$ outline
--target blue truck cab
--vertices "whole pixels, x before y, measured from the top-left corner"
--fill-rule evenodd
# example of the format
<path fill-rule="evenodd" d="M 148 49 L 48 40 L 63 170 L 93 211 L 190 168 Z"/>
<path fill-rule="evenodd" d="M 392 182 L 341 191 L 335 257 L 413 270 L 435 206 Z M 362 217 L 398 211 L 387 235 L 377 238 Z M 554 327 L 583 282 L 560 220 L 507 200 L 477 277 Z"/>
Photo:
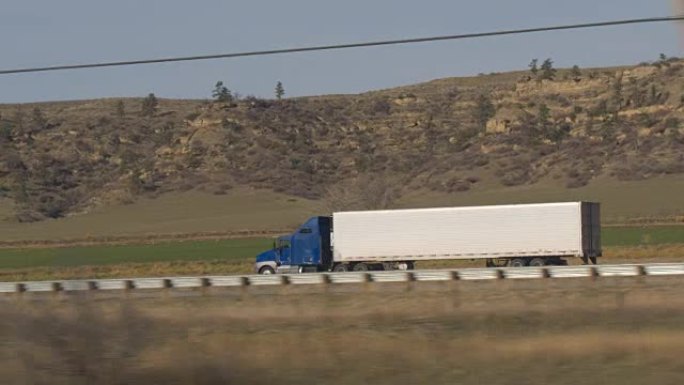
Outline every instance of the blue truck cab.
<path fill-rule="evenodd" d="M 257 254 L 254 272 L 261 274 L 290 273 L 329 271 L 333 266 L 331 241 L 332 225 L 332 218 L 327 216 L 319 216 L 310 218 L 293 233 L 278 237 L 274 243 L 274 247 L 270 250 Z"/>

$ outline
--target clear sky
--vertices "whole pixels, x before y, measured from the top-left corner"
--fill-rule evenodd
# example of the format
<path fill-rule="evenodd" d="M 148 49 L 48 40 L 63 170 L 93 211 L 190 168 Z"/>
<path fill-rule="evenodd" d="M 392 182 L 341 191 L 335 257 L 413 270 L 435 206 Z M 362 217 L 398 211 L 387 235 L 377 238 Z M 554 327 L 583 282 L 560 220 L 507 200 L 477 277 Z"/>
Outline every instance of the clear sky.
<path fill-rule="evenodd" d="M 0 69 L 34 66 L 205 54 L 463 33 L 570 23 L 672 15 L 672 2 L 668 0 L 355 0 L 336 1 L 316 0 L 128 0 L 106 1 L 82 0 L 2 0 L 0 7 Z M 182 98 L 207 98 L 216 80 L 223 80 L 230 89 L 244 95 L 272 97 L 276 81 L 282 81 L 288 96 L 360 92 L 447 77 L 522 69 L 534 58 L 552 57 L 558 67 L 578 65 L 582 67 L 630 64 L 656 59 L 660 52 L 679 57 L 681 50 L 675 25 L 670 23 L 627 26 L 581 31 L 570 31 L 400 46 L 157 65 L 0 76 L 0 103 L 145 95 L 152 92 L 161 97 Z"/>

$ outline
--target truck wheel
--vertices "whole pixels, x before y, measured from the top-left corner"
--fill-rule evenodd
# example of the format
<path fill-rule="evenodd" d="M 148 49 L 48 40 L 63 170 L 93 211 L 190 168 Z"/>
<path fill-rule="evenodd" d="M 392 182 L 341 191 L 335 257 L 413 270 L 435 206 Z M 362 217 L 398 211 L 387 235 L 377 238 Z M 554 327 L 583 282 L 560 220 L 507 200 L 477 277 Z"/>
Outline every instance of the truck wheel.
<path fill-rule="evenodd" d="M 354 265 L 352 269 L 354 271 L 368 271 L 369 269 L 368 265 L 367 265 L 364 263 L 358 263 Z"/>
<path fill-rule="evenodd" d="M 527 266 L 527 262 L 525 259 L 521 258 L 516 258 L 509 261 L 509 267 L 523 267 Z"/>
<path fill-rule="evenodd" d="M 546 260 L 542 258 L 534 258 L 529 262 L 529 266 L 536 267 L 541 267 L 546 265 Z"/>
<path fill-rule="evenodd" d="M 259 274 L 266 275 L 270 275 L 275 274 L 275 270 L 272 267 L 268 266 L 264 266 L 259 270 Z"/>
<path fill-rule="evenodd" d="M 333 272 L 345 272 L 349 271 L 349 266 L 346 264 L 338 264 L 333 267 Z"/>

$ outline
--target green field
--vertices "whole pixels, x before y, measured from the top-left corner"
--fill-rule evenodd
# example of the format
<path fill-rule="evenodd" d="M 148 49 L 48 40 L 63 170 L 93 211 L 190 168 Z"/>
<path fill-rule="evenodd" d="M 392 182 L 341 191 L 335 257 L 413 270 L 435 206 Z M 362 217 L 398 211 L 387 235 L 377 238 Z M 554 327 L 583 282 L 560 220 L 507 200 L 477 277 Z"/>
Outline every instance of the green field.
<path fill-rule="evenodd" d="M 638 227 L 610 227 L 602 229 L 602 242 L 604 247 L 627 246 L 643 246 L 673 244 L 684 244 L 684 226 L 642 226 Z"/>
<path fill-rule="evenodd" d="M 94 246 L 84 247 L 9 249 L 0 250 L 0 269 L 16 269 L 36 267 L 71 267 L 88 265 L 95 266 L 131 263 L 147 263 L 177 261 L 206 261 L 215 260 L 232 261 L 250 259 L 258 253 L 271 247 L 272 240 L 263 238 L 198 241 L 168 242 L 155 244 L 137 245 Z"/>

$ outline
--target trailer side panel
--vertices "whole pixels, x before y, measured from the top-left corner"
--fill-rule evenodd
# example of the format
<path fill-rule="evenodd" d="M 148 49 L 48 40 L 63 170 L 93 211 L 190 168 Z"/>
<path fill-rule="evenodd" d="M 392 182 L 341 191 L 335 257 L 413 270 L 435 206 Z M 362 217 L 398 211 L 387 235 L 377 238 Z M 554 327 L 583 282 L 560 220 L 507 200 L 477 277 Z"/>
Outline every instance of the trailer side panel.
<path fill-rule="evenodd" d="M 468 259 L 549 256 L 579 256 L 585 253 L 583 202 L 506 205 L 444 208 L 333 213 L 334 235 L 334 258 L 335 262 L 420 260 L 439 259 Z M 600 251 L 599 224 L 590 227 L 590 242 L 587 247 L 595 250 L 597 244 Z M 598 204 L 595 213 L 590 205 L 588 211 L 589 221 L 598 220 Z"/>

